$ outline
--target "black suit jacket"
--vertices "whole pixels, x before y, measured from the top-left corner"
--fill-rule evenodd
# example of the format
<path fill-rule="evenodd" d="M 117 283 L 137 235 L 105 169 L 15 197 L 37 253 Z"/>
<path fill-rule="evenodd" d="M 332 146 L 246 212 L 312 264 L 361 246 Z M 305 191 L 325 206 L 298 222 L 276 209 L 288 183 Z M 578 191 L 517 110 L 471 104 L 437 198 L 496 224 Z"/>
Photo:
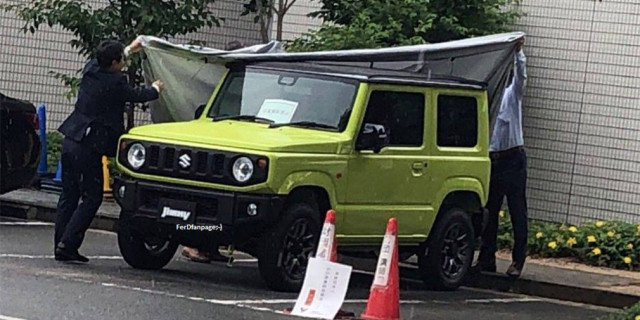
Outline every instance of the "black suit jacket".
<path fill-rule="evenodd" d="M 134 87 L 127 83 L 122 74 L 112 72 L 107 69 L 99 67 L 97 60 L 93 59 L 85 65 L 76 103 L 74 110 L 58 129 L 65 137 L 88 146 L 98 153 L 109 156 L 115 156 L 117 147 L 117 141 L 124 131 L 124 115 L 125 102 L 144 102 L 157 99 L 159 95 L 156 89 L 152 87 Z"/>

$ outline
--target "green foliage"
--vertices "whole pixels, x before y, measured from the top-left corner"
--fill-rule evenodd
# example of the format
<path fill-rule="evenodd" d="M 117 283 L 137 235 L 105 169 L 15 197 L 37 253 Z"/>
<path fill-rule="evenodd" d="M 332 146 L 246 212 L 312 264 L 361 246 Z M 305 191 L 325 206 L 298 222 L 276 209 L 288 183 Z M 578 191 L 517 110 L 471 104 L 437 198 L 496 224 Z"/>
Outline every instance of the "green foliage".
<path fill-rule="evenodd" d="M 581 226 L 574 226 L 561 224 L 530 221 L 529 228 L 529 255 L 543 257 L 561 257 L 572 258 L 578 261 L 592 265 L 621 269 L 634 270 L 640 269 L 640 226 L 622 222 L 613 221 L 609 222 L 601 221 L 587 223 Z M 498 244 L 500 248 L 511 249 L 513 244 L 513 235 L 510 222 L 507 214 L 502 214 L 498 234 Z"/>
<path fill-rule="evenodd" d="M 61 153 L 63 136 L 59 132 L 55 131 L 51 131 L 46 134 L 47 144 L 47 162 L 48 172 L 55 173 L 57 169 L 58 162 L 60 158 Z"/>
<path fill-rule="evenodd" d="M 640 302 L 626 308 L 621 312 L 612 314 L 605 318 L 601 318 L 601 320 L 640 320 Z"/>
<path fill-rule="evenodd" d="M 502 32 L 506 31 L 521 14 L 517 6 L 520 0 L 322 0 L 322 9 L 311 16 L 323 18 L 325 23 L 319 30 L 308 33 L 288 45 L 288 51 L 313 51 L 364 48 L 375 48 L 440 42 Z"/>
<path fill-rule="evenodd" d="M 103 6 L 95 8 L 81 0 L 31 0 L 13 4 L 0 4 L 0 9 L 13 12 L 24 21 L 23 31 L 34 33 L 43 25 L 54 26 L 59 26 L 73 34 L 73 38 L 69 42 L 72 47 L 78 51 L 79 55 L 86 57 L 91 56 L 95 47 L 104 39 L 116 39 L 127 44 L 140 34 L 153 35 L 160 37 L 176 36 L 194 32 L 205 26 L 219 26 L 219 20 L 211 9 L 212 0 L 111 0 Z M 139 57 L 134 57 L 128 69 L 128 75 L 132 83 L 138 84 L 143 82 L 141 74 Z M 55 77 L 72 88 L 67 95 L 68 99 L 76 94 L 79 81 L 75 75 L 65 75 L 54 73 Z"/>

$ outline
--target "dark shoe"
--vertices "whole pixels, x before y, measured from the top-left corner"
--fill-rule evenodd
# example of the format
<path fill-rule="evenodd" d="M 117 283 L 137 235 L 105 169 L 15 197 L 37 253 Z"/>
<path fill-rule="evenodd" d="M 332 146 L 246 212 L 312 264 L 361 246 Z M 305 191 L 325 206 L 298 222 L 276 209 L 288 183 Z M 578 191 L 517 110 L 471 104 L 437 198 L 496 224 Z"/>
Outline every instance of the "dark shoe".
<path fill-rule="evenodd" d="M 509 277 L 516 278 L 520 277 L 524 266 L 524 263 L 513 262 L 509 267 L 506 273 Z"/>
<path fill-rule="evenodd" d="M 68 250 L 61 248 L 57 248 L 55 251 L 55 260 L 58 261 L 75 262 L 86 263 L 90 261 L 87 257 L 80 255 L 77 251 L 75 252 L 71 252 Z"/>

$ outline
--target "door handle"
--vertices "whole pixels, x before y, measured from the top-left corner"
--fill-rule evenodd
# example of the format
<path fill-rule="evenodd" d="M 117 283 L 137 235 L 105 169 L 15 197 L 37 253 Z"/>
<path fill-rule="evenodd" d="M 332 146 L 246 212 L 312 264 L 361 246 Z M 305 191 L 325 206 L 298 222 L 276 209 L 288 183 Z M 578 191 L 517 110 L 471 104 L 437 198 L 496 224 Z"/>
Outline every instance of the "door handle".
<path fill-rule="evenodd" d="M 427 162 L 414 162 L 412 166 L 413 169 L 416 170 L 421 170 L 427 167 L 428 166 Z"/>

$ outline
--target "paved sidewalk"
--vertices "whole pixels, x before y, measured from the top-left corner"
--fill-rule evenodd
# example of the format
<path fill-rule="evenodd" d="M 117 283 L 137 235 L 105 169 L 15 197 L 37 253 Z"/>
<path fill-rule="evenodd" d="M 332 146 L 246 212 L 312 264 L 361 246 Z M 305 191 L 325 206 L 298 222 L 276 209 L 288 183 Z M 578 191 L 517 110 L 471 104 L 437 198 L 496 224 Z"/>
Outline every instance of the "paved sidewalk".
<path fill-rule="evenodd" d="M 628 306 L 640 301 L 640 272 L 628 272 L 588 266 L 555 259 L 529 259 L 525 267 L 522 277 L 516 280 L 511 279 L 504 275 L 510 261 L 508 254 L 500 253 L 498 259 L 498 273 L 494 274 L 484 273 L 469 280 L 468 286 L 480 288 L 518 293 L 615 308 Z M 18 190 L 0 196 L 0 215 L 36 220 L 55 221 L 55 208 L 58 198 L 58 194 L 34 190 Z M 114 201 L 104 201 L 91 227 L 112 231 L 119 214 L 119 206 Z M 351 265 L 358 269 L 374 272 L 376 261 L 372 259 L 363 259 L 341 256 L 341 262 Z M 417 280 L 421 279 L 414 258 L 401 265 L 401 277 Z"/>

